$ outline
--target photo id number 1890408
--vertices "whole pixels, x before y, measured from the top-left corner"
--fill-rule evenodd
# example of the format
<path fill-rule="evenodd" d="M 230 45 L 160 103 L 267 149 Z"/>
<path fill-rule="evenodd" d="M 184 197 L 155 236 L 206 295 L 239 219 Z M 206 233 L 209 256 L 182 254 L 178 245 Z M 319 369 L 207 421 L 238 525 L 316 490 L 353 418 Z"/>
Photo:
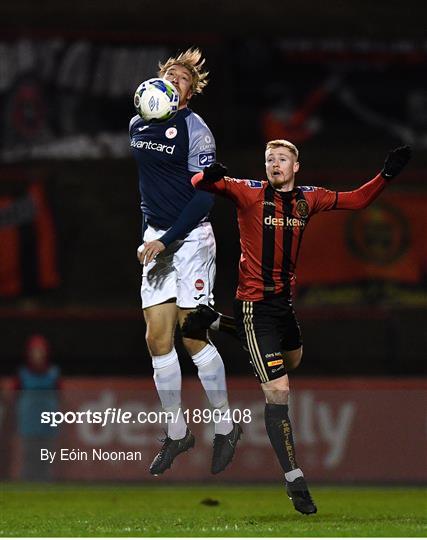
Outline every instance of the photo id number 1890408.
<path fill-rule="evenodd" d="M 219 423 L 223 421 L 232 421 L 235 423 L 250 423 L 252 419 L 252 414 L 250 409 L 228 409 L 223 412 L 219 409 L 200 409 L 197 408 L 193 409 L 186 409 L 181 411 L 187 424 L 190 423 Z"/>

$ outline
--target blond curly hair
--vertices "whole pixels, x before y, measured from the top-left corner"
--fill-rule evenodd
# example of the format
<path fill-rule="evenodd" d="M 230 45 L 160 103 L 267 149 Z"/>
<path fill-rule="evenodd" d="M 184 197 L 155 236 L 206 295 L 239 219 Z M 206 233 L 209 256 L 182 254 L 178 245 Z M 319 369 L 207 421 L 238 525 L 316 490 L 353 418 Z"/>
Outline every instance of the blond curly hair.
<path fill-rule="evenodd" d="M 183 52 L 179 53 L 176 57 L 171 57 L 164 63 L 159 62 L 159 69 L 158 76 L 163 77 L 168 69 L 175 65 L 179 65 L 188 69 L 192 76 L 192 94 L 200 94 L 208 83 L 207 77 L 210 73 L 207 71 L 202 71 L 205 61 L 205 60 L 202 56 L 202 52 L 197 48 L 190 48 Z"/>

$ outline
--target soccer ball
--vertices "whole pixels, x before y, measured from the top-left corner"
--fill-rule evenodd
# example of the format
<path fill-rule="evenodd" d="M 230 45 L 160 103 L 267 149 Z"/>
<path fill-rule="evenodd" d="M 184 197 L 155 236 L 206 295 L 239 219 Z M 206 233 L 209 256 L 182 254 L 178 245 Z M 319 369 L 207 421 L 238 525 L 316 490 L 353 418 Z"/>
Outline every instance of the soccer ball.
<path fill-rule="evenodd" d="M 134 96 L 134 105 L 138 114 L 146 121 L 152 121 L 161 122 L 169 120 L 175 115 L 178 109 L 179 101 L 179 93 L 170 81 L 160 78 L 152 78 L 140 84 L 137 89 Z"/>

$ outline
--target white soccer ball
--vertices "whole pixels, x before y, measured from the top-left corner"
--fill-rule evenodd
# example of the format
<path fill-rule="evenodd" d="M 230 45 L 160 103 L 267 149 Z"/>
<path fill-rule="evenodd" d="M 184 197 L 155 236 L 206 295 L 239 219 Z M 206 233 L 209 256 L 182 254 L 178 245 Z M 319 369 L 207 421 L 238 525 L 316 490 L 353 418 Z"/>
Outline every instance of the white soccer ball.
<path fill-rule="evenodd" d="M 170 81 L 160 78 L 152 78 L 140 84 L 137 89 L 134 96 L 134 105 L 138 114 L 146 121 L 154 121 L 161 122 L 169 120 L 175 115 L 178 110 L 179 102 L 179 93 Z"/>

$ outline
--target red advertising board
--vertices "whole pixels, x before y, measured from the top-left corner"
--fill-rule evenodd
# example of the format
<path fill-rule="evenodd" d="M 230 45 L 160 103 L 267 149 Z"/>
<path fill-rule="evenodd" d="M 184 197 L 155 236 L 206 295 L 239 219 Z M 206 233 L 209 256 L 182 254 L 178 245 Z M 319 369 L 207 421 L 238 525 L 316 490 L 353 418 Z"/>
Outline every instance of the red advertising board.
<path fill-rule="evenodd" d="M 196 437 L 195 448 L 178 457 L 171 470 L 160 477 L 152 478 L 147 469 L 161 444 L 162 426 L 158 423 L 141 423 L 136 420 L 138 413 L 154 413 L 160 410 L 152 379 L 100 379 L 78 378 L 65 380 L 58 410 L 64 412 L 115 410 L 116 418 L 126 412 L 133 414 L 130 422 L 108 422 L 104 427 L 88 422 L 64 424 L 54 429 L 57 436 L 39 445 L 57 453 L 49 467 L 49 480 L 111 480 L 167 483 L 177 481 L 215 481 L 259 482 L 277 481 L 282 475 L 265 432 L 263 394 L 253 378 L 229 379 L 229 391 L 231 406 L 241 423 L 244 432 L 233 462 L 226 471 L 215 477 L 210 474 L 213 431 L 212 423 L 204 423 L 197 410 L 209 409 L 198 379 L 185 379 L 183 386 L 183 409 L 189 409 L 191 428 Z M 296 441 L 298 462 L 309 480 L 327 482 L 423 482 L 427 480 L 426 397 L 427 381 L 420 379 L 294 379 L 290 408 Z M 11 479 L 21 478 L 26 442 L 13 421 L 16 401 L 7 387 L 9 383 L 3 379 L 2 424 L 2 476 Z M 116 459 L 120 451 L 133 459 Z"/>

